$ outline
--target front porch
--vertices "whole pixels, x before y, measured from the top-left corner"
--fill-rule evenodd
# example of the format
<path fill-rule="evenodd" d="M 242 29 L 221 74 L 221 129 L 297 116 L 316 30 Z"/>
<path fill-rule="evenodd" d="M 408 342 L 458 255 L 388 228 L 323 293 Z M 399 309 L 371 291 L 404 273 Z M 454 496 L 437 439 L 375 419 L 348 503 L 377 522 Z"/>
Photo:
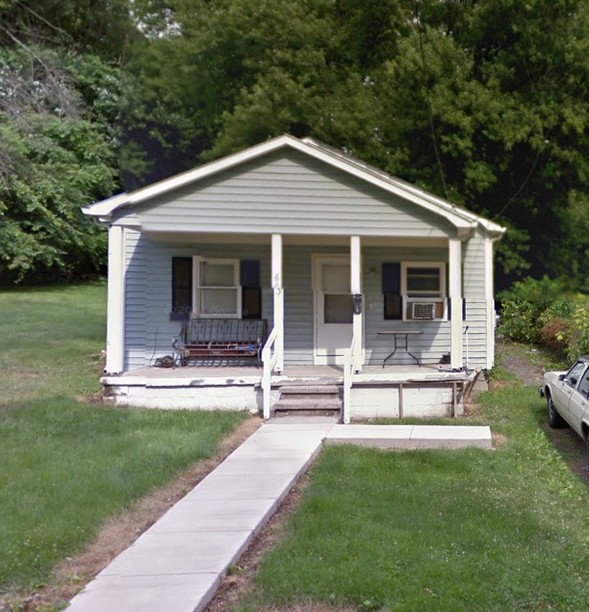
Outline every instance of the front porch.
<path fill-rule="evenodd" d="M 445 417 L 459 416 L 463 413 L 464 399 L 477 377 L 477 373 L 443 371 L 437 366 L 400 365 L 396 366 L 364 366 L 361 373 L 352 373 L 347 394 L 343 366 L 333 365 L 307 366 L 286 366 L 283 373 L 271 375 L 266 411 L 263 387 L 263 369 L 253 366 L 220 365 L 216 367 L 191 366 L 176 368 L 147 367 L 125 372 L 118 376 L 106 376 L 101 379 L 107 399 L 117 405 L 166 409 L 247 410 L 270 418 L 281 395 L 281 388 L 294 385 L 311 388 L 326 384 L 337 387 L 341 403 L 338 419 L 345 422 L 372 418 Z"/>

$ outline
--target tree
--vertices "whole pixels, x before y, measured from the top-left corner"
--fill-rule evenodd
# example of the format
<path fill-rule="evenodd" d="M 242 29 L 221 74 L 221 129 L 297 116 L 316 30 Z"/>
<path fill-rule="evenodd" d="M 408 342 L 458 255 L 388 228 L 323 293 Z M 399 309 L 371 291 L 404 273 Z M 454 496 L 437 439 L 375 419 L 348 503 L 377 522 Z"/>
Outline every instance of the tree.
<path fill-rule="evenodd" d="M 570 265 L 584 256 L 585 246 L 581 231 L 571 231 L 571 224 L 586 217 L 588 181 L 589 74 L 586 50 L 589 39 L 586 1 L 572 0 L 473 0 L 469 2 L 430 0 L 176 0 L 167 6 L 177 27 L 167 34 L 138 41 L 129 68 L 136 80 L 128 133 L 143 136 L 148 149 L 157 146 L 158 166 L 146 179 L 162 178 L 166 173 L 200 163 L 284 132 L 315 137 L 510 227 L 509 236 L 502 242 L 499 260 L 504 281 L 528 269 L 536 275 L 573 273 L 576 285 L 589 285 L 588 270 L 582 265 Z"/>
<path fill-rule="evenodd" d="M 79 206 L 110 194 L 115 187 L 114 152 L 111 142 L 112 134 L 106 125 L 100 126 L 90 120 L 81 92 L 74 87 L 73 61 L 54 52 L 35 48 L 0 50 L 0 71 L 3 78 L 0 87 L 0 277 L 4 282 L 40 279 L 49 280 L 60 277 L 96 273 L 104 266 L 105 243 L 103 233 L 82 215 Z M 96 115 L 109 113 L 94 73 L 98 64 L 97 58 L 89 58 L 79 75 L 87 98 L 94 101 Z M 102 78 L 110 72 L 103 69 Z"/>

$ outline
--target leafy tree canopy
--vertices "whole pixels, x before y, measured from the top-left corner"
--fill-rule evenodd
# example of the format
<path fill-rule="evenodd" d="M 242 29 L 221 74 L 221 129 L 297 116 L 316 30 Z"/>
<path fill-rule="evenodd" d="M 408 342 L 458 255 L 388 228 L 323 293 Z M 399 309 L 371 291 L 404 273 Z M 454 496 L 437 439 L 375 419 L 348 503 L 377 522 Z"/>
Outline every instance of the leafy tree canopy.
<path fill-rule="evenodd" d="M 105 234 L 81 213 L 80 207 L 96 199 L 108 196 L 116 189 L 117 166 L 116 153 L 119 143 L 117 120 L 120 110 L 121 70 L 105 59 L 112 50 L 105 38 L 107 22 L 104 14 L 101 28 L 95 11 L 101 3 L 57 2 L 36 3 L 17 0 L 0 0 L 0 282 L 47 281 L 95 274 L 105 267 Z M 113 2 L 104 2 L 104 8 L 113 9 Z"/>
<path fill-rule="evenodd" d="M 578 286 L 589 286 L 586 252 L 588 173 L 587 138 L 589 119 L 587 2 L 580 0 L 474 0 L 467 2 L 430 0 L 174 0 L 164 5 L 176 26 L 172 33 L 138 41 L 127 65 L 135 80 L 127 133 L 142 138 L 144 176 L 128 175 L 131 187 L 164 176 L 171 167 L 182 169 L 286 132 L 318 138 L 508 226 L 511 233 L 499 248 L 502 277 L 515 277 L 526 269 L 536 274 L 572 274 Z M 149 166 L 150 153 L 157 155 L 158 165 Z"/>

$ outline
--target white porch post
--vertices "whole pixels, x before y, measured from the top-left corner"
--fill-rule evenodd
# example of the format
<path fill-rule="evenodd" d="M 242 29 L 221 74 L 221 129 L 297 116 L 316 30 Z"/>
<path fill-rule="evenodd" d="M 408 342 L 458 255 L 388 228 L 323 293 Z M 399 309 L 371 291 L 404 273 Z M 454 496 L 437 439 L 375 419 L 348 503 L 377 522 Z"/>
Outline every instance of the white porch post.
<path fill-rule="evenodd" d="M 282 267 L 283 269 L 282 235 L 278 234 L 272 234 L 272 271 L 273 303 L 274 327 L 277 331 L 277 335 L 275 344 L 276 358 L 276 369 L 278 373 L 282 373 L 284 369 L 284 299 L 283 276 Z"/>
<path fill-rule="evenodd" d="M 463 366 L 463 359 L 462 316 L 462 261 L 461 252 L 462 244 L 460 240 L 456 238 L 449 238 L 449 293 L 451 308 L 451 368 L 459 368 Z"/>
<path fill-rule="evenodd" d="M 362 295 L 361 278 L 361 241 L 359 236 L 351 236 L 350 243 L 350 271 L 351 293 Z M 355 340 L 354 347 L 354 353 L 352 356 L 354 370 L 358 373 L 361 369 L 362 363 L 362 352 L 363 340 L 362 336 L 363 328 L 363 312 L 353 314 L 353 336 Z M 362 303 L 362 309 L 366 306 Z"/>
<path fill-rule="evenodd" d="M 107 304 L 107 349 L 105 370 L 106 374 L 120 374 L 124 368 L 124 343 L 125 321 L 125 297 L 124 228 L 119 226 L 110 226 L 108 236 L 108 281 Z"/>

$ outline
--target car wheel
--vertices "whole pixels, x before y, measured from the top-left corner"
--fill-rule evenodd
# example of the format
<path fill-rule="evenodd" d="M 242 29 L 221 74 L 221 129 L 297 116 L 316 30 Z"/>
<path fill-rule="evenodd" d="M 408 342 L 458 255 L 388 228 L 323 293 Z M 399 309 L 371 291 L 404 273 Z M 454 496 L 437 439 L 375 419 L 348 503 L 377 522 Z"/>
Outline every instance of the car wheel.
<path fill-rule="evenodd" d="M 586 456 L 588 464 L 588 468 L 589 466 L 589 432 L 588 430 L 585 434 L 585 444 Z"/>
<path fill-rule="evenodd" d="M 565 426 L 565 421 L 557 411 L 555 407 L 554 403 L 550 394 L 547 394 L 547 417 L 548 425 L 552 428 L 561 428 Z"/>

